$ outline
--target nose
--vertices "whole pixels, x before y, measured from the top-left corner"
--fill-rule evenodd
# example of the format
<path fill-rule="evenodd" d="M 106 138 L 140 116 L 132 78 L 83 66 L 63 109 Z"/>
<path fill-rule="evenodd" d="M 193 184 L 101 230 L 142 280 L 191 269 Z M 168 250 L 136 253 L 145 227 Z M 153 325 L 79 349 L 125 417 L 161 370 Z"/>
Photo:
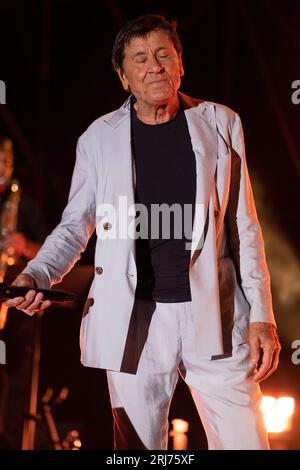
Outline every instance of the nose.
<path fill-rule="evenodd" d="M 156 56 L 152 55 L 149 61 L 149 71 L 153 72 L 154 73 L 161 73 L 165 70 L 164 67 L 159 61 Z"/>

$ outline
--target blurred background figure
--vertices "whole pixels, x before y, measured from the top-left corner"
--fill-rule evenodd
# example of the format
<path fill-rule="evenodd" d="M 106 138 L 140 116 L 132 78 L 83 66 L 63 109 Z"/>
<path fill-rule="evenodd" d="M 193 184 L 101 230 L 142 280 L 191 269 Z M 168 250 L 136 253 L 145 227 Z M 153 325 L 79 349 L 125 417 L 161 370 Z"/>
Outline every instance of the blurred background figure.
<path fill-rule="evenodd" d="M 34 257 L 38 251 L 46 235 L 46 226 L 38 203 L 26 194 L 21 194 L 18 213 L 17 224 L 17 231 L 8 235 L 4 242 L 4 248 L 9 248 L 17 263 L 24 262 Z M 0 213 L 1 215 L 5 203 L 13 190 L 12 185 L 15 180 L 13 180 L 14 164 L 14 159 L 13 142 L 7 137 L 0 134 Z M 1 234 L 4 228 L 1 227 Z"/>
<path fill-rule="evenodd" d="M 39 205 L 33 198 L 23 192 L 18 180 L 14 179 L 14 151 L 12 139 L 0 134 L 0 264 L 0 280 L 10 283 L 13 279 L 24 267 L 27 261 L 35 256 L 47 234 L 47 228 Z M 34 326 L 34 320 L 16 309 L 10 309 L 6 311 L 4 305 L 0 303 L 0 335 L 6 346 L 6 364 L 0 364 L 0 448 L 11 448 L 16 449 L 21 447 L 21 443 L 24 414 L 29 396 L 29 387 L 31 375 Z"/>

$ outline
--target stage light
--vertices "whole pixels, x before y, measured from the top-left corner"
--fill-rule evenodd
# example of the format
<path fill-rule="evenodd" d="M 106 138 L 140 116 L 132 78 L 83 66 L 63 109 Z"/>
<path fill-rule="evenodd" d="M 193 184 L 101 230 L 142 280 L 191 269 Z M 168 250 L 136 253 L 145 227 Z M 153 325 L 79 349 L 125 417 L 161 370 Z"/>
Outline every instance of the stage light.
<path fill-rule="evenodd" d="M 188 438 L 186 434 L 187 433 L 189 428 L 189 424 L 187 421 L 180 419 L 173 419 L 171 422 L 173 426 L 172 432 L 171 430 L 169 434 L 172 438 L 173 436 L 173 450 L 186 450 L 188 447 Z"/>
<path fill-rule="evenodd" d="M 268 433 L 280 433 L 288 431 L 292 428 L 292 418 L 294 411 L 294 398 L 290 397 L 280 397 L 264 396 L 261 405 L 261 409 L 263 413 L 266 426 Z"/>

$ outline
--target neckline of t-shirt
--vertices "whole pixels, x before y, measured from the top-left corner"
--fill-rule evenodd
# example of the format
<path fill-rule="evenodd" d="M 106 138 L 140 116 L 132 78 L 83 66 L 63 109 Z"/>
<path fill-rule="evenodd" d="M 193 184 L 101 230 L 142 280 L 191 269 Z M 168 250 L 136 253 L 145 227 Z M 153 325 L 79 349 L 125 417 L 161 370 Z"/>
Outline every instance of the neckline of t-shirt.
<path fill-rule="evenodd" d="M 181 104 L 180 105 L 178 111 L 174 117 L 174 118 L 166 122 L 161 123 L 157 124 L 151 124 L 145 123 L 138 118 L 136 110 L 134 108 L 133 103 L 132 105 L 131 116 L 135 123 L 136 123 L 142 127 L 147 128 L 154 128 L 152 129 L 165 128 L 171 126 L 178 120 L 180 116 L 183 111 Z"/>

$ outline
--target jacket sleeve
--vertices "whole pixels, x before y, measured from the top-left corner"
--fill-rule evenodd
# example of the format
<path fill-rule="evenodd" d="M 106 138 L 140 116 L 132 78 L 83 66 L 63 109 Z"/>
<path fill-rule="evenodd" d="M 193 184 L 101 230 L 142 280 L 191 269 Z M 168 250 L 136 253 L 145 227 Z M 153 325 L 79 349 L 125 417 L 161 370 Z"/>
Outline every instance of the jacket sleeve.
<path fill-rule="evenodd" d="M 78 141 L 76 151 L 76 158 L 67 205 L 64 210 L 60 222 L 45 241 L 35 258 L 30 261 L 22 272 L 30 274 L 35 280 L 39 288 L 49 288 L 53 284 L 60 282 L 64 275 L 70 271 L 86 247 L 89 239 L 95 228 L 96 198 L 96 176 L 97 174 L 92 156 L 87 152 L 82 136 Z"/>
<path fill-rule="evenodd" d="M 243 131 L 240 117 L 234 112 L 231 124 L 231 148 L 232 154 L 231 177 L 231 183 L 226 217 L 227 227 L 231 248 L 238 270 L 238 276 L 245 296 L 250 306 L 250 323 L 255 322 L 267 322 L 276 325 L 273 312 L 271 291 L 270 284 L 270 276 L 266 262 L 265 250 L 261 227 L 257 216 L 253 194 L 246 161 L 245 149 Z"/>

